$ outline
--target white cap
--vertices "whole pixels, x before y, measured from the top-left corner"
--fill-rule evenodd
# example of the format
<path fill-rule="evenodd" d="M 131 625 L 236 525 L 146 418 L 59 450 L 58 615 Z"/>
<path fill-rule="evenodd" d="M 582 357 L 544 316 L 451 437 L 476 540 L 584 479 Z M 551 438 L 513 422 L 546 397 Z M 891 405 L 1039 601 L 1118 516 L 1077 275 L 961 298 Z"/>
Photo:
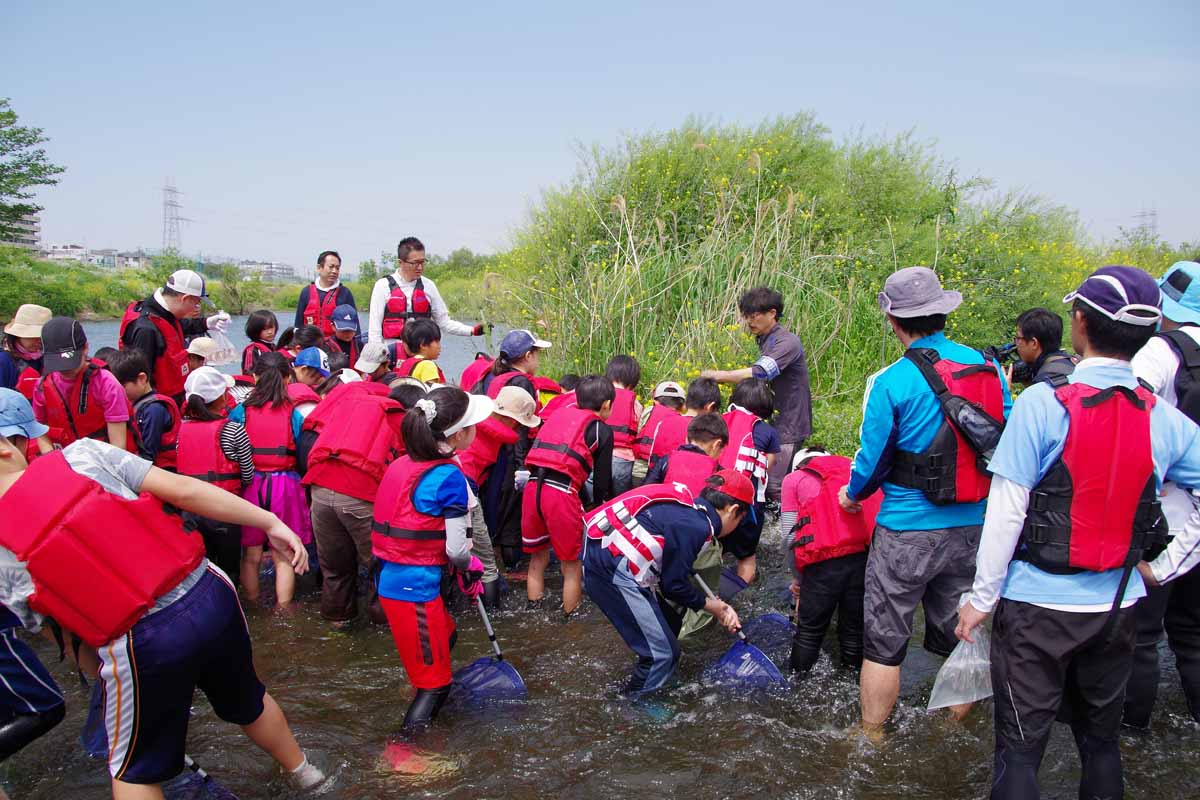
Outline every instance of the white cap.
<path fill-rule="evenodd" d="M 686 394 L 684 389 L 679 383 L 672 381 L 658 383 L 653 392 L 653 397 L 672 397 L 682 399 L 686 399 Z"/>
<path fill-rule="evenodd" d="M 341 383 L 348 383 L 359 382 L 363 380 L 360 374 L 354 370 L 349 368 L 344 368 L 337 373 Z"/>
<path fill-rule="evenodd" d="M 224 396 L 227 390 L 233 386 L 233 378 L 218 372 L 215 368 L 204 366 L 190 372 L 185 382 L 185 395 L 198 395 L 206 404 L 211 403 Z"/>
<path fill-rule="evenodd" d="M 444 431 L 445 436 L 451 435 L 469 426 L 479 424 L 490 416 L 494 409 L 494 401 L 487 396 L 468 394 L 469 402 L 468 407 L 461 418 Z"/>
<path fill-rule="evenodd" d="M 364 346 L 353 368 L 362 373 L 372 373 L 382 365 L 388 362 L 387 346 L 380 342 L 370 342 Z"/>
<path fill-rule="evenodd" d="M 183 269 L 175 271 L 166 279 L 165 287 L 181 294 L 203 298 L 207 298 L 205 279 L 195 271 Z"/>
<path fill-rule="evenodd" d="M 205 336 L 194 338 L 187 347 L 187 353 L 193 355 L 202 357 L 206 359 L 211 358 L 217 353 L 219 348 L 216 342 L 212 338 Z"/>

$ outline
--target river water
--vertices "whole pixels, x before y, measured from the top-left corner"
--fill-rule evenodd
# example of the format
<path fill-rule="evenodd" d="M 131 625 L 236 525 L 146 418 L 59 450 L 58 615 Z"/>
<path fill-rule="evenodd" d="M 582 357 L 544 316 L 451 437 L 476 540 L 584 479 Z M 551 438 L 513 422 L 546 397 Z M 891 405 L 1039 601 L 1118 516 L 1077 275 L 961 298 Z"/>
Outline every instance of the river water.
<path fill-rule="evenodd" d="M 499 641 L 528 684 L 531 698 L 519 708 L 445 712 L 423 743 L 429 762 L 420 775 L 400 775 L 380 767 L 386 737 L 399 728 L 411 692 L 386 627 L 366 627 L 334 634 L 319 618 L 316 589 L 307 577 L 301 581 L 298 613 L 282 618 L 264 607 L 247 609 L 259 675 L 281 704 L 310 759 L 337 779 L 326 797 L 342 800 L 373 798 L 618 798 L 623 797 L 706 798 L 978 798 L 987 796 L 991 771 L 991 701 L 985 701 L 960 725 L 923 710 L 939 662 L 914 645 L 904 666 L 901 700 L 884 743 L 875 746 L 850 732 L 858 717 L 857 683 L 835 670 L 826 654 L 807 681 L 770 694 L 741 692 L 705 684 L 700 674 L 728 648 L 731 638 L 713 626 L 684 641 L 679 680 L 647 707 L 632 707 L 617 696 L 634 658 L 596 607 L 586 603 L 582 615 L 565 624 L 546 611 L 524 611 L 523 584 L 514 582 L 508 610 L 494 616 Z M 40 638 L 34 645 L 68 695 L 67 720 L 0 767 L 12 797 L 45 800 L 107 798 L 109 785 L 104 764 L 87 759 L 76 742 L 86 708 L 86 693 Z M 1126 733 L 1122 740 L 1128 798 L 1194 798 L 1200 795 L 1200 728 L 1189 719 L 1169 653 L 1164 649 L 1163 678 L 1153 726 L 1147 734 Z M 203 695 L 197 692 L 187 748 L 194 759 L 244 799 L 290 797 L 277 768 L 234 727 L 217 720 Z M 787 569 L 770 525 L 760 552 L 761 580 L 735 601 L 743 619 L 786 608 Z M 1075 798 L 1079 771 L 1074 745 L 1066 726 L 1057 726 L 1040 773 L 1045 797 Z M 456 667 L 490 652 L 481 621 L 471 613 L 460 615 Z M 447 337 L 445 371 L 455 375 L 472 352 L 469 338 Z M 87 324 L 95 348 L 115 337 L 116 323 Z M 553 575 L 547 580 L 553 598 L 561 582 Z"/>

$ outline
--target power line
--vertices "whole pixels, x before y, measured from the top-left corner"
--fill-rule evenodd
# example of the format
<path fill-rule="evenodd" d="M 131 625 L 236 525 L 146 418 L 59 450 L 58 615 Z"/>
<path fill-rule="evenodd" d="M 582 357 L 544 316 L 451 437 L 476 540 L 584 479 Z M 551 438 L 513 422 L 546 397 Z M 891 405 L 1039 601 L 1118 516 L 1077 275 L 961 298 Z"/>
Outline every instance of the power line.
<path fill-rule="evenodd" d="M 181 234 L 181 223 L 192 221 L 180 215 L 182 207 L 178 197 L 182 194 L 175 186 L 172 179 L 168 178 L 162 188 L 163 194 L 163 205 L 162 220 L 163 224 L 162 247 L 164 251 L 180 252 L 182 247 Z"/>

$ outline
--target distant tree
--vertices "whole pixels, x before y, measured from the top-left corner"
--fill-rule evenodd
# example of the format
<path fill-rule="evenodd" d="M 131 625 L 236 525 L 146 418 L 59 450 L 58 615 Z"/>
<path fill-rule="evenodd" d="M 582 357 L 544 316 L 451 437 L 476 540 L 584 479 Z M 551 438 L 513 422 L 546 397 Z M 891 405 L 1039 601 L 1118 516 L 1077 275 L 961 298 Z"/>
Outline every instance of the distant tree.
<path fill-rule="evenodd" d="M 259 276 L 245 277 L 238 266 L 231 264 L 210 264 L 205 266 L 205 274 L 213 283 L 210 290 L 217 306 L 231 314 L 240 315 L 261 307 L 268 294 L 268 289 Z"/>
<path fill-rule="evenodd" d="M 358 280 L 361 282 L 374 282 L 378 277 L 379 270 L 375 260 L 363 260 L 358 266 Z"/>
<path fill-rule="evenodd" d="M 40 128 L 17 126 L 18 116 L 10 109 L 8 98 L 0 98 L 0 239 L 14 238 L 18 232 L 16 225 L 23 217 L 41 211 L 42 207 L 30 202 L 33 196 L 31 187 L 56 185 L 59 181 L 56 177 L 66 169 L 50 163 L 43 148 L 37 146 L 48 141 Z"/>
<path fill-rule="evenodd" d="M 396 267 L 396 255 L 395 251 L 382 250 L 380 256 L 378 274 L 380 278 L 395 271 Z"/>

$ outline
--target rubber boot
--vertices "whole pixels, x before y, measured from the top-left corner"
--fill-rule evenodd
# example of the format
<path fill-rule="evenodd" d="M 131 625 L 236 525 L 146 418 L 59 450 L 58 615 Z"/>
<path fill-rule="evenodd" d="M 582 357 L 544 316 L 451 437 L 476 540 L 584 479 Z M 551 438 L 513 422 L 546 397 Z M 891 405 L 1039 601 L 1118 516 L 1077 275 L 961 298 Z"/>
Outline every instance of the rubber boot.
<path fill-rule="evenodd" d="M 449 695 L 452 686 L 448 685 L 435 689 L 418 689 L 414 698 L 405 715 L 402 728 L 405 733 L 416 733 L 428 727 L 436 717 Z"/>
<path fill-rule="evenodd" d="M 483 583 L 483 600 L 485 608 L 489 611 L 497 611 L 502 609 L 503 605 L 500 580 Z"/>
<path fill-rule="evenodd" d="M 59 724 L 65 716 L 65 704 L 61 704 L 40 714 L 16 715 L 0 726 L 0 761 L 6 759 Z"/>

